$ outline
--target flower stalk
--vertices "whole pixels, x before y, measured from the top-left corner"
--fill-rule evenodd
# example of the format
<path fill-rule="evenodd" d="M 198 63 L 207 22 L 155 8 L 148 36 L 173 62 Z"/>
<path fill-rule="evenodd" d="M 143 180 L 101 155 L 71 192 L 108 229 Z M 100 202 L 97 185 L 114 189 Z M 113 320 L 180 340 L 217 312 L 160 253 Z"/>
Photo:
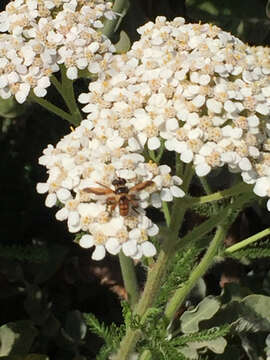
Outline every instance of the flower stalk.
<path fill-rule="evenodd" d="M 77 105 L 77 104 L 74 91 L 74 85 L 73 87 L 74 82 L 67 77 L 66 74 L 66 70 L 62 65 L 61 67 L 61 78 L 62 82 L 61 91 L 62 89 L 61 94 L 65 102 L 68 107 L 70 112 L 74 118 L 74 122 L 76 126 L 79 125 L 82 119 L 80 111 Z"/>
<path fill-rule="evenodd" d="M 203 276 L 211 265 L 212 265 L 214 257 L 216 256 L 217 252 L 225 237 L 229 226 L 218 225 L 216 233 L 210 245 L 203 258 L 199 264 L 192 272 L 188 280 L 184 285 L 184 286 L 177 290 L 173 296 L 169 301 L 166 308 L 164 315 L 167 321 L 170 322 L 172 321 L 177 311 L 184 301 L 186 297 L 195 285 L 199 279 L 199 278 Z"/>
<path fill-rule="evenodd" d="M 75 125 L 76 125 L 76 123 L 73 118 L 72 115 L 66 112 L 55 105 L 44 99 L 45 98 L 37 97 L 32 91 L 29 96 L 29 99 L 38 104 L 50 112 L 65 120 L 67 120 L 70 124 Z"/>
<path fill-rule="evenodd" d="M 172 212 L 170 225 L 168 231 L 168 235 L 163 244 L 157 260 L 153 267 L 149 270 L 147 279 L 143 293 L 136 307 L 134 312 L 141 317 L 143 316 L 149 307 L 151 307 L 155 299 L 171 259 L 175 253 L 175 248 L 178 237 L 178 233 L 183 221 L 186 210 L 186 207 L 182 206 L 181 207 L 183 200 L 177 199 L 174 204 Z M 137 329 L 128 329 L 127 333 L 120 343 L 120 347 L 116 355 L 111 359 L 116 360 L 128 360 L 137 342 L 141 336 L 141 331 Z M 184 191 L 188 190 L 193 174 L 193 170 L 191 165 L 188 165 L 185 170 L 183 186 Z"/>
<path fill-rule="evenodd" d="M 125 256 L 122 250 L 119 254 L 119 258 L 122 276 L 123 278 L 124 286 L 127 292 L 128 298 L 128 300 L 132 309 L 133 309 L 138 301 L 139 297 L 139 289 L 135 270 L 134 261 L 129 257 Z"/>
<path fill-rule="evenodd" d="M 117 15 L 114 19 L 110 20 L 107 19 L 104 23 L 104 25 L 102 33 L 109 38 L 113 35 L 121 19 L 119 19 L 119 16 L 123 17 L 123 12 L 126 12 L 129 5 L 129 4 L 128 0 L 115 0 L 114 5 L 112 9 Z"/>

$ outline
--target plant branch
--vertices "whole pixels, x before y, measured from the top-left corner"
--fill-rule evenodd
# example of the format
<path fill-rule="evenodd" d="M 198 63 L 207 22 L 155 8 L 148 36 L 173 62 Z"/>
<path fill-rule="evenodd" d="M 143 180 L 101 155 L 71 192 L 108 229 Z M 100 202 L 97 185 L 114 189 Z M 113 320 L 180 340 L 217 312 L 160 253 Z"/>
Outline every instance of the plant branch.
<path fill-rule="evenodd" d="M 55 114 L 63 119 L 68 121 L 70 124 L 75 125 L 72 115 L 69 114 L 43 98 L 37 97 L 32 91 L 29 96 L 30 100 L 38 104 L 50 112 L 54 113 Z"/>
<path fill-rule="evenodd" d="M 182 207 L 183 199 L 176 199 L 172 212 L 171 221 L 168 233 L 168 237 L 164 240 L 157 260 L 153 267 L 149 271 L 144 291 L 138 303 L 135 308 L 135 313 L 141 317 L 144 315 L 148 308 L 152 306 L 170 262 L 175 253 L 175 245 L 178 238 L 178 233 L 183 221 L 186 209 L 183 205 Z M 140 329 L 128 329 L 127 333 L 120 343 L 120 347 L 117 353 L 113 358 L 113 360 L 128 360 L 137 342 L 142 335 Z M 182 188 L 187 191 L 193 175 L 192 165 L 188 165 L 185 171 Z"/>
<path fill-rule="evenodd" d="M 250 194 L 244 194 L 236 200 L 234 204 L 232 204 L 222 211 L 223 215 L 220 223 L 217 227 L 216 233 L 201 261 L 194 269 L 191 274 L 187 282 L 180 288 L 176 290 L 174 294 L 168 303 L 165 311 L 164 315 L 168 322 L 172 321 L 177 311 L 184 301 L 186 297 L 198 281 L 205 273 L 212 264 L 215 256 L 226 235 L 228 230 L 235 218 L 235 216 L 230 216 L 235 212 L 239 212 L 246 203 L 249 202 L 251 197 Z M 187 243 L 187 237 L 182 239 L 181 240 L 180 246 L 182 247 Z M 189 235 L 194 242 L 194 238 L 195 229 Z M 197 234 L 200 239 L 203 235 L 201 231 L 200 236 L 198 232 Z M 200 226 L 196 227 L 196 233 L 197 231 Z M 213 220 L 214 216 L 208 220 Z"/>
<path fill-rule="evenodd" d="M 225 256 L 227 254 L 230 254 L 234 252 L 244 248 L 249 245 L 257 241 L 270 234 L 270 228 L 268 228 L 258 233 L 243 240 L 227 248 L 224 252 Z"/>
<path fill-rule="evenodd" d="M 223 241 L 226 235 L 227 231 L 227 227 L 219 225 L 215 235 L 206 252 L 198 266 L 192 271 L 190 276 L 187 282 L 182 287 L 175 291 L 174 295 L 172 297 L 169 301 L 166 308 L 164 315 L 169 324 L 174 318 L 176 312 L 182 304 L 189 293 L 195 285 L 199 279 L 199 278 L 203 276 L 207 270 L 211 265 L 219 247 Z"/>
<path fill-rule="evenodd" d="M 119 19 L 119 16 L 123 17 L 123 12 L 127 9 L 129 5 L 129 1 L 127 0 L 115 0 L 112 10 L 116 13 L 116 16 L 112 20 L 106 19 L 104 23 L 104 27 L 103 28 L 102 33 L 109 38 L 110 38 L 115 31 L 121 19 Z"/>
<path fill-rule="evenodd" d="M 123 252 L 121 251 L 119 255 L 119 259 L 121 268 L 122 278 L 123 276 L 124 285 L 128 295 L 128 300 L 132 308 L 132 310 L 138 301 L 139 297 L 139 289 L 133 260 L 129 257 L 125 256 Z"/>
<path fill-rule="evenodd" d="M 251 192 L 252 190 L 252 185 L 251 185 L 241 182 L 230 188 L 225 190 L 219 191 L 209 195 L 198 197 L 199 198 L 191 197 L 187 198 L 186 201 L 187 201 L 189 206 L 192 206 L 206 203 L 220 200 L 233 196 L 245 193 Z"/>
<path fill-rule="evenodd" d="M 79 125 L 82 119 L 81 114 L 79 109 L 75 98 L 74 87 L 74 82 L 67 77 L 66 74 L 66 68 L 63 66 L 61 66 L 61 71 L 62 89 L 61 94 L 72 115 L 74 118 L 74 123 L 76 123 L 76 125 Z"/>
<path fill-rule="evenodd" d="M 163 201 L 162 204 L 162 208 L 166 223 L 167 227 L 169 227 L 171 222 L 171 218 L 169 209 L 168 204 L 167 202 Z"/>

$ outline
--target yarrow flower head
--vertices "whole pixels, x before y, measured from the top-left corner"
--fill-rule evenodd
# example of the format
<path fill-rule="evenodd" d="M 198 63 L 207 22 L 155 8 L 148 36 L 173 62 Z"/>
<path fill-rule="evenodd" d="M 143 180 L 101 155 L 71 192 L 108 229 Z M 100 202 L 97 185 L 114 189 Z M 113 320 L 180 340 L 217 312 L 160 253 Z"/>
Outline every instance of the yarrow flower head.
<path fill-rule="evenodd" d="M 112 19 L 115 15 L 111 9 L 113 3 L 101 0 L 88 1 L 64 0 L 54 1 L 22 0 L 12 1 L 6 6 L 6 10 L 0 13 L 0 31 L 9 33 L 0 36 L 0 97 L 7 98 L 14 94 L 16 99 L 20 104 L 25 101 L 31 88 L 37 97 L 44 97 L 50 84 L 50 75 L 59 70 L 59 65 L 63 64 L 67 70 L 67 77 L 72 80 L 78 78 L 80 70 L 86 70 L 95 74 L 103 70 L 112 53 L 115 49 L 108 38 L 101 34 L 104 18 Z"/>
<path fill-rule="evenodd" d="M 137 30 L 141 37 L 126 54 L 116 55 L 111 58 L 107 68 L 95 82 L 90 83 L 89 92 L 80 95 L 79 100 L 84 105 L 83 110 L 95 128 L 97 133 L 108 135 L 107 129 L 113 129 L 113 136 L 127 142 L 127 150 L 140 152 L 145 146 L 152 150 L 158 150 L 163 142 L 167 150 L 176 152 L 184 163 L 193 163 L 197 176 L 206 176 L 212 169 L 226 165 L 231 172 L 241 172 L 244 182 L 258 184 L 253 190 L 259 194 L 270 196 L 269 162 L 268 153 L 269 149 L 270 79 L 270 62 L 263 56 L 267 49 L 249 47 L 230 34 L 211 24 L 185 24 L 184 18 L 176 18 L 170 22 L 163 17 L 158 17 L 155 22 L 149 22 Z"/>
<path fill-rule="evenodd" d="M 45 202 L 46 206 L 51 207 L 60 203 L 60 208 L 56 214 L 56 218 L 61 221 L 67 220 L 68 230 L 73 233 L 84 232 L 79 242 L 82 247 L 95 247 L 92 258 L 98 260 L 104 258 L 106 250 L 112 254 L 117 254 L 122 249 L 124 254 L 138 260 L 143 256 L 154 256 L 157 250 L 148 238 L 158 234 L 158 228 L 146 215 L 145 208 L 149 206 L 160 207 L 163 201 L 170 201 L 175 197 L 183 197 L 184 193 L 179 186 L 182 182 L 179 177 L 170 175 L 170 168 L 166 165 L 159 166 L 152 162 L 146 162 L 141 154 L 130 151 L 124 142 L 116 138 L 97 135 L 91 121 L 85 119 L 79 127 L 66 136 L 54 147 L 50 145 L 46 148 L 38 161 L 48 169 L 48 178 L 46 182 L 37 184 L 37 192 L 42 193 L 48 193 Z"/>

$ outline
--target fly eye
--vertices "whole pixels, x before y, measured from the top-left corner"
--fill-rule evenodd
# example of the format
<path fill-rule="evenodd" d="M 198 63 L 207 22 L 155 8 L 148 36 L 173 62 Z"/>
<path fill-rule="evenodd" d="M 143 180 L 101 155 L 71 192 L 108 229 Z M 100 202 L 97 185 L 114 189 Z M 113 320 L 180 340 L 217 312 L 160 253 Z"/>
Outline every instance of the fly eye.
<path fill-rule="evenodd" d="M 114 186 L 121 186 L 126 184 L 126 180 L 122 178 L 118 178 L 114 180 L 113 179 L 112 184 Z"/>
<path fill-rule="evenodd" d="M 125 185 L 126 184 L 126 180 L 122 178 L 120 179 L 119 180 L 119 184 L 121 185 Z"/>

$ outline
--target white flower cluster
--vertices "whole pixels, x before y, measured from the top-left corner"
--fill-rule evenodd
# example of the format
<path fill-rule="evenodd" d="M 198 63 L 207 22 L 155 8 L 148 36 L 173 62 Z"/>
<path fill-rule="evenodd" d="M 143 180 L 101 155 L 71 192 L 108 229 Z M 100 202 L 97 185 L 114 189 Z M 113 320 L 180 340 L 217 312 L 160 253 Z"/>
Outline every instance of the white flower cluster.
<path fill-rule="evenodd" d="M 101 34 L 104 18 L 112 19 L 115 15 L 111 9 L 113 3 L 103 0 L 94 0 L 90 1 L 84 0 L 59 0 L 55 1 L 47 0 L 16 0 L 10 2 L 4 11 L 0 13 L 0 31 L 8 33 L 0 35 L 0 97 L 7 98 L 13 95 L 19 103 L 23 103 L 32 89 L 37 97 L 44 97 L 50 84 L 50 75 L 59 70 L 59 65 L 64 64 L 67 70 L 67 77 L 72 80 L 77 79 L 79 70 L 86 70 L 95 74 L 103 70 L 112 53 L 115 49 L 108 38 Z"/>
<path fill-rule="evenodd" d="M 182 182 L 180 178 L 170 175 L 170 168 L 166 165 L 159 166 L 152 162 L 146 163 L 143 156 L 138 153 L 129 151 L 121 137 L 113 135 L 114 129 L 105 128 L 103 134 L 100 127 L 94 128 L 91 121 L 85 119 L 76 129 L 59 141 L 55 148 L 51 144 L 46 148 L 39 160 L 40 164 L 46 166 L 49 175 L 47 182 L 37 184 L 37 192 L 42 193 L 48 193 L 45 203 L 49 208 L 60 203 L 61 207 L 55 216 L 59 221 L 67 220 L 69 231 L 73 233 L 82 231 L 86 233 L 80 240 L 80 245 L 86 248 L 96 246 L 91 258 L 101 260 L 105 255 L 106 250 L 112 254 L 117 254 L 122 249 L 125 255 L 138 259 L 143 256 L 153 256 L 156 252 L 155 247 L 147 238 L 157 234 L 159 228 L 147 217 L 144 209 L 148 206 L 160 207 L 162 201 L 171 201 L 174 197 L 181 197 L 185 194 L 179 187 Z M 119 192 L 112 182 L 117 179 L 125 182 Z M 121 213 L 123 205 L 126 214 Z"/>
<path fill-rule="evenodd" d="M 241 172 L 244 182 L 255 184 L 254 191 L 257 195 L 270 197 L 270 142 L 269 138 L 270 124 L 269 120 L 270 108 L 270 63 L 264 55 L 270 52 L 261 47 L 251 48 L 230 34 L 211 24 L 185 24 L 184 18 L 175 18 L 171 23 L 163 17 L 158 17 L 155 23 L 149 22 L 137 30 L 142 36 L 126 54 L 113 56 L 107 68 L 95 82 L 90 83 L 88 93 L 80 95 L 79 100 L 84 106 L 83 110 L 96 129 L 112 139 L 117 138 L 127 142 L 127 149 L 131 151 L 140 151 L 146 146 L 152 150 L 158 149 L 163 138 L 167 150 L 177 152 L 184 163 L 193 163 L 197 176 L 205 176 L 214 168 L 227 165 L 231 172 Z M 267 205 L 270 211 L 270 200 Z"/>

